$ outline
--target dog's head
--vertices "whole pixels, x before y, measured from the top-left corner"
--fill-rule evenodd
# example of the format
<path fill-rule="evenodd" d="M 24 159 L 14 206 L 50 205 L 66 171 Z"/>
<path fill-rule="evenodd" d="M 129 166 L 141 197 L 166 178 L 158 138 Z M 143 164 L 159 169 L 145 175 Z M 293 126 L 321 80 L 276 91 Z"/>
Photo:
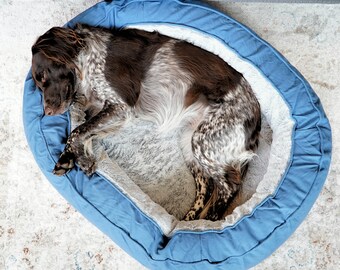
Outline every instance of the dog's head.
<path fill-rule="evenodd" d="M 75 62 L 76 57 L 82 44 L 82 40 L 73 30 L 64 28 L 54 27 L 38 38 L 38 39 L 32 48 L 32 72 L 33 78 L 36 84 L 43 93 L 44 101 L 44 109 L 45 115 L 54 115 L 64 113 L 68 108 L 72 102 L 73 97 L 76 91 L 76 73 L 80 71 Z"/>

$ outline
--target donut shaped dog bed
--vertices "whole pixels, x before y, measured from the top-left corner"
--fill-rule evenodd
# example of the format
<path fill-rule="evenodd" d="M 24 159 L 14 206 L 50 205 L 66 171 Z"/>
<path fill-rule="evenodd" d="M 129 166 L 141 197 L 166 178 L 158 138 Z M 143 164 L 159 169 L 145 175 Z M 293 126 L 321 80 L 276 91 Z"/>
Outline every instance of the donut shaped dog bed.
<path fill-rule="evenodd" d="M 250 30 L 233 19 L 204 4 L 186 0 L 120 0 L 109 3 L 103 2 L 94 6 L 67 23 L 66 27 L 73 27 L 77 22 L 110 28 L 134 27 L 150 31 L 156 30 L 163 34 L 188 41 L 219 56 L 237 70 L 249 81 L 260 103 L 263 119 L 267 126 L 263 126 L 262 137 L 257 155 L 249 171 L 248 184 L 255 180 L 253 192 L 245 197 L 224 220 L 214 222 L 203 220 L 185 222 L 179 220 L 182 214 L 173 210 L 163 198 L 173 198 L 176 207 L 176 196 L 184 196 L 168 187 L 161 188 L 162 183 L 152 183 L 147 187 L 143 185 L 151 176 L 142 179 L 139 183 L 128 170 L 134 164 L 128 163 L 132 156 L 129 152 L 120 161 L 109 155 L 117 147 L 107 141 L 103 146 L 108 154 L 99 166 L 99 170 L 89 178 L 77 167 L 62 177 L 53 176 L 52 170 L 63 149 L 68 135 L 72 129 L 72 111 L 56 116 L 44 117 L 41 93 L 36 87 L 29 72 L 25 83 L 23 113 L 26 136 L 37 163 L 50 182 L 74 207 L 122 248 L 148 268 L 155 269 L 231 269 L 245 269 L 255 265 L 268 256 L 289 237 L 305 217 L 319 194 L 327 175 L 331 153 L 331 132 L 329 124 L 318 98 L 304 78 L 274 49 Z M 130 142 L 131 149 L 142 142 L 129 138 L 129 128 L 124 135 L 112 138 L 124 149 L 126 143 Z M 190 190 L 190 184 L 183 188 L 174 175 L 180 190 Z M 162 150 L 172 149 L 171 143 Z M 176 162 L 172 158 L 165 163 Z M 148 132 L 141 137 L 147 138 Z M 161 196 L 152 196 L 156 193 Z"/>

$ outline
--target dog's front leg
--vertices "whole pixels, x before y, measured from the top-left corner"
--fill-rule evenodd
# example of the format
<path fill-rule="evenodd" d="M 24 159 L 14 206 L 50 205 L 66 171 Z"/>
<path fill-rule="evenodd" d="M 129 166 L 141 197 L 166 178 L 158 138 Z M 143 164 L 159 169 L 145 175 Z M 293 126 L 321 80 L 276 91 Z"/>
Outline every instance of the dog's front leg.
<path fill-rule="evenodd" d="M 104 136 L 109 133 L 115 132 L 117 130 L 125 123 L 128 118 L 130 110 L 126 104 L 113 104 L 107 101 L 106 101 L 102 110 L 96 115 L 86 122 L 74 129 L 71 133 L 67 141 L 65 148 L 60 157 L 53 171 L 54 174 L 59 175 L 63 175 L 73 168 L 75 163 L 76 162 L 83 171 L 88 175 L 93 174 L 96 168 L 96 164 L 97 160 L 91 152 L 91 149 L 86 149 L 85 144 L 95 136 L 97 137 Z"/>
<path fill-rule="evenodd" d="M 72 113 L 72 121 L 73 119 L 72 126 L 72 130 L 78 126 L 82 124 L 86 121 L 86 115 L 87 103 L 88 103 L 87 99 L 85 95 L 81 95 L 77 94 L 76 95 L 72 104 L 71 105 L 70 109 Z"/>

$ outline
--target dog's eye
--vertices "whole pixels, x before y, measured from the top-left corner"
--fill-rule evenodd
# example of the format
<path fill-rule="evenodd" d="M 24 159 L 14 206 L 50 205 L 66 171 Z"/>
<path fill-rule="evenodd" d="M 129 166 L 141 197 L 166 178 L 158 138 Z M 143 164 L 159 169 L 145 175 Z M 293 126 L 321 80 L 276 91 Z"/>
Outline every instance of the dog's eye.
<path fill-rule="evenodd" d="M 70 98 L 71 92 L 71 87 L 72 86 L 68 85 L 66 87 L 66 97 L 67 99 Z"/>
<path fill-rule="evenodd" d="M 40 82 L 45 83 L 46 81 L 46 73 L 43 71 L 36 74 L 36 80 Z"/>
<path fill-rule="evenodd" d="M 40 73 L 37 73 L 35 77 L 36 81 L 37 81 L 41 82 L 42 76 Z"/>

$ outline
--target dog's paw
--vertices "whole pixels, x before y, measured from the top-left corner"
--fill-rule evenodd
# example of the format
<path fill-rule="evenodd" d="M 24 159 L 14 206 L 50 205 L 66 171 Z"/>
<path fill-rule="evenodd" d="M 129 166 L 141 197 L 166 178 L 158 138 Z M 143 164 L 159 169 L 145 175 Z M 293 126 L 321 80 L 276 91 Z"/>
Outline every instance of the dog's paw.
<path fill-rule="evenodd" d="M 215 212 L 215 210 L 208 209 L 211 211 L 208 211 L 207 215 L 205 217 L 206 220 L 215 221 L 221 220 L 222 218 L 222 214 L 220 213 Z"/>
<path fill-rule="evenodd" d="M 95 171 L 97 167 L 96 165 L 96 161 L 94 157 L 82 155 L 83 156 L 78 157 L 76 163 L 77 161 L 77 164 L 81 169 L 83 171 L 89 176 L 91 176 Z"/>
<path fill-rule="evenodd" d="M 184 216 L 183 220 L 186 221 L 190 221 L 195 220 L 196 216 L 196 212 L 195 210 L 191 210 Z"/>
<path fill-rule="evenodd" d="M 75 157 L 73 153 L 69 151 L 64 151 L 61 155 L 57 163 L 54 168 L 53 173 L 54 174 L 58 176 L 61 176 L 65 174 L 73 168 L 75 164 Z"/>

